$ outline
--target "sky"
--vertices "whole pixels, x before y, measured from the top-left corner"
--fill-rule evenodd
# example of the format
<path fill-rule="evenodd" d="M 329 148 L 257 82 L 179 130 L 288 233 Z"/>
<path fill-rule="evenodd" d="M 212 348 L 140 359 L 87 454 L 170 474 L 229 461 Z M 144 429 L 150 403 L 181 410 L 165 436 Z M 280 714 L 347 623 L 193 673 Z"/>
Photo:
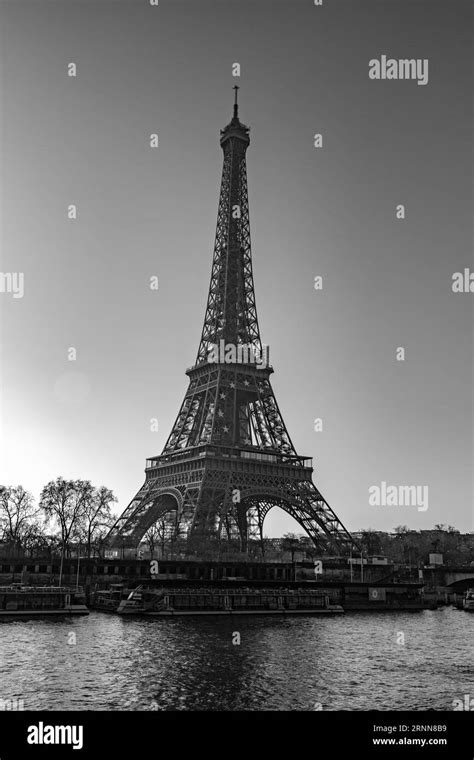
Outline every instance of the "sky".
<path fill-rule="evenodd" d="M 247 160 L 254 280 L 262 341 L 270 346 L 274 391 L 293 443 L 301 455 L 314 457 L 314 481 L 348 530 L 390 530 L 401 523 L 418 530 L 447 522 L 463 531 L 474 531 L 473 466 L 473 293 L 453 293 L 452 274 L 474 266 L 472 224 L 472 47 L 469 2 L 426 0 L 325 0 L 321 8 L 308 1 L 161 0 L 156 8 L 146 0 L 0 0 L 0 153 L 1 273 L 24 273 L 24 297 L 0 291 L 0 484 L 24 486 L 38 498 L 43 484 L 58 476 L 84 478 L 113 489 L 121 512 L 143 483 L 145 459 L 161 452 L 188 386 L 184 370 L 195 361 L 208 293 L 222 160 L 218 131 L 232 118 L 233 86 L 239 84 L 240 119 L 251 128 Z M 369 61 L 379 57 L 429 59 L 429 82 L 369 79 Z M 369 489 L 382 484 L 428 488 L 427 506 L 370 504 Z M 265 532 L 271 536 L 301 529 L 277 507 L 266 517 Z M 77 219 L 68 219 L 69 204 L 77 205 Z M 152 133 L 159 135 L 159 148 L 149 147 Z M 241 76 L 231 76 L 234 62 L 241 63 Z M 314 277 L 322 276 L 323 290 L 314 290 Z M 398 204 L 405 206 L 405 219 L 395 217 Z M 149 289 L 152 276 L 159 277 L 159 290 Z M 67 76 L 70 62 L 77 64 L 76 77 Z M 314 147 L 314 134 L 322 134 L 322 148 Z M 396 360 L 400 346 L 405 349 L 405 361 Z"/>

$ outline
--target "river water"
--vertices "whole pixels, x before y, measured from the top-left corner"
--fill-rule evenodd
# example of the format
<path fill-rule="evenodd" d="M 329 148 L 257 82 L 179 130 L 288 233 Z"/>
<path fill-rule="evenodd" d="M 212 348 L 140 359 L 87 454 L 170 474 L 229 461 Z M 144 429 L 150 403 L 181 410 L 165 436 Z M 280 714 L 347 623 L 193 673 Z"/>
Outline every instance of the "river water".
<path fill-rule="evenodd" d="M 448 607 L 433 611 L 402 613 L 352 613 L 331 617 L 207 617 L 163 619 L 125 618 L 98 612 L 72 620 L 41 619 L 0 622 L 0 700 L 22 699 L 26 710 L 78 709 L 97 710 L 359 710 L 453 710 L 453 700 L 474 697 L 474 615 Z"/>

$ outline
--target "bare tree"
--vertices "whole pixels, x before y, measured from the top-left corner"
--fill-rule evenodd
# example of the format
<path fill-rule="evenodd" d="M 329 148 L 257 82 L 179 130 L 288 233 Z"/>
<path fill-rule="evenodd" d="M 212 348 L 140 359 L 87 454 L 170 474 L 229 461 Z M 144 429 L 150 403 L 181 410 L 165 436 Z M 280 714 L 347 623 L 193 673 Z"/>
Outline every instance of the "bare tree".
<path fill-rule="evenodd" d="M 46 533 L 45 527 L 40 524 L 32 526 L 25 540 L 25 549 L 31 557 L 47 557 L 51 560 L 59 555 L 61 550 L 61 540 L 59 534 Z"/>
<path fill-rule="evenodd" d="M 0 494 L 0 529 L 2 533 L 2 540 L 11 544 L 15 547 L 24 548 L 25 540 L 31 529 L 32 524 L 36 521 L 41 511 L 39 508 L 34 506 L 34 500 L 32 494 L 20 486 L 2 488 Z"/>
<path fill-rule="evenodd" d="M 367 528 L 361 532 L 361 543 L 363 548 L 368 556 L 372 556 L 381 553 L 381 543 L 380 538 L 377 532 L 371 528 Z"/>
<path fill-rule="evenodd" d="M 301 544 L 300 537 L 293 533 L 288 533 L 283 536 L 281 543 L 281 547 L 284 552 L 291 552 L 291 562 L 294 562 L 294 557 L 296 552 L 302 550 Z"/>
<path fill-rule="evenodd" d="M 64 559 L 71 538 L 77 531 L 84 516 L 86 506 L 92 498 L 93 488 L 90 481 L 68 480 L 58 477 L 55 481 L 51 481 L 43 488 L 40 499 L 40 506 L 48 520 L 54 520 L 59 526 L 61 537 L 61 559 L 59 585 L 61 584 Z"/>
<path fill-rule="evenodd" d="M 96 549 L 103 544 L 103 540 L 115 521 L 111 511 L 111 505 L 117 500 L 112 491 L 104 486 L 90 490 L 85 496 L 84 505 L 77 526 L 77 533 L 80 540 L 83 541 L 86 547 L 87 557 L 90 558 L 92 549 Z"/>
<path fill-rule="evenodd" d="M 157 545 L 161 545 L 161 553 L 163 556 L 167 537 L 168 526 L 165 520 L 161 519 L 152 525 L 145 534 L 142 541 L 147 543 L 150 551 L 150 558 L 153 559 L 155 548 Z"/>

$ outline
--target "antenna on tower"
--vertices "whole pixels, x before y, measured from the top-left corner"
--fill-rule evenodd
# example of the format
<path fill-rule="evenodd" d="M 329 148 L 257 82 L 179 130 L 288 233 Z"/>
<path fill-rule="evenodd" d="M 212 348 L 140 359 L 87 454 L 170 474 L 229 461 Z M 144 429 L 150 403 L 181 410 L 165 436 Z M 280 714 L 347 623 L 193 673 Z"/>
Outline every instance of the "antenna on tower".
<path fill-rule="evenodd" d="M 238 93 L 239 87 L 240 86 L 236 85 L 232 88 L 235 90 L 234 112 L 234 118 L 238 118 Z"/>

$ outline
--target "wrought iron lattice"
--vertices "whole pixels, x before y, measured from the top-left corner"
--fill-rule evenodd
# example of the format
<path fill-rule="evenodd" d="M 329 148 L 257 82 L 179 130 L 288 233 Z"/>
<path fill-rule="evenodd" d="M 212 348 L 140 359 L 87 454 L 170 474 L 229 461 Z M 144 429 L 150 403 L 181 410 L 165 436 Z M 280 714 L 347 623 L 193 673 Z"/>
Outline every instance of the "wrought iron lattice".
<path fill-rule="evenodd" d="M 241 550 L 246 551 L 250 540 L 263 542 L 263 524 L 268 511 L 275 506 L 281 507 L 299 523 L 319 550 L 336 554 L 348 554 L 356 543 L 312 482 L 312 462 L 297 454 L 284 423 L 270 381 L 273 368 L 261 359 L 265 356 L 260 337 L 253 282 L 246 161 L 246 151 L 249 144 L 249 129 L 239 121 L 236 101 L 232 120 L 221 132 L 220 142 L 224 155 L 210 285 L 202 333 L 195 365 L 188 370 L 189 385 L 175 422 L 161 455 L 147 461 L 145 483 L 114 525 L 108 537 L 108 547 L 137 547 L 148 528 L 171 512 L 177 535 L 185 537 L 189 550 L 218 545 L 221 539 L 239 540 Z"/>

